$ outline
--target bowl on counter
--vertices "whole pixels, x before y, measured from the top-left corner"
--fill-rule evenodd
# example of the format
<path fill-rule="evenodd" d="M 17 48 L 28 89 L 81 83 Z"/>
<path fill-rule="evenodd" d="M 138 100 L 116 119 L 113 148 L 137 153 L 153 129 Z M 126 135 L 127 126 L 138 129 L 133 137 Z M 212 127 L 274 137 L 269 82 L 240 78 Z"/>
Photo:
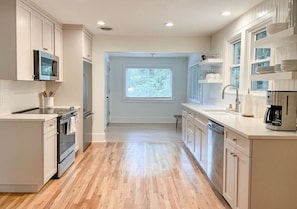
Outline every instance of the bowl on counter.
<path fill-rule="evenodd" d="M 270 24 L 266 26 L 267 31 L 268 35 L 271 35 L 286 29 L 288 28 L 288 23 L 272 23 L 274 24 Z"/>

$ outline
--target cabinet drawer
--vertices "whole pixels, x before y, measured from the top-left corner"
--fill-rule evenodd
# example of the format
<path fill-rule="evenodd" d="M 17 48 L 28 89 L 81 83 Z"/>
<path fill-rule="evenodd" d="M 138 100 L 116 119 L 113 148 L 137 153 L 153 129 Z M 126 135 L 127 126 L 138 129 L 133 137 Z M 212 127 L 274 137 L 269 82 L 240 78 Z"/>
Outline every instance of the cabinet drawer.
<path fill-rule="evenodd" d="M 250 153 L 251 141 L 240 135 L 229 130 L 226 130 L 225 133 L 225 139 L 227 143 L 231 144 L 237 149 L 244 153 L 248 156 L 252 155 Z"/>
<path fill-rule="evenodd" d="M 44 133 L 52 132 L 56 132 L 57 130 L 57 120 L 55 119 L 54 119 L 44 122 Z"/>
<path fill-rule="evenodd" d="M 207 133 L 207 126 L 208 118 L 205 117 L 198 113 L 196 113 L 194 119 L 194 121 L 195 125 L 205 133 Z"/>
<path fill-rule="evenodd" d="M 187 116 L 187 120 L 192 121 L 190 122 L 194 122 L 194 112 L 190 110 L 189 109 Z"/>

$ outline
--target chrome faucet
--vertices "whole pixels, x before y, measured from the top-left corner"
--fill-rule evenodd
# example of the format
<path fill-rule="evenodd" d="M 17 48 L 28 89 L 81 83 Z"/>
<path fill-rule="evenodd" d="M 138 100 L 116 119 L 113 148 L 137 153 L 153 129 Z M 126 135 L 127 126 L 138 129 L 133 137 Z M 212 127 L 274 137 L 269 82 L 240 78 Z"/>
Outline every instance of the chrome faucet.
<path fill-rule="evenodd" d="M 231 86 L 234 87 L 235 87 L 236 92 L 235 107 L 235 112 L 239 112 L 239 105 L 240 103 L 238 95 L 238 89 L 235 85 L 231 84 L 229 84 L 225 86 L 222 91 L 222 99 L 224 99 L 225 90 L 226 88 Z"/>

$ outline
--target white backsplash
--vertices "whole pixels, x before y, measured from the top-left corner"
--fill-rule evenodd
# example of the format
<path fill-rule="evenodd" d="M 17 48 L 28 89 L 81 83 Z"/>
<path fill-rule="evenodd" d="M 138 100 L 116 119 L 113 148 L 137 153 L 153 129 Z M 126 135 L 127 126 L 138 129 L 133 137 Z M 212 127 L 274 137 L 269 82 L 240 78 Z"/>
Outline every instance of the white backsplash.
<path fill-rule="evenodd" d="M 41 81 L 16 81 L 0 80 L 0 114 L 4 114 L 28 108 L 37 107 L 39 107 L 41 103 L 40 97 L 40 93 L 45 90 L 45 82 Z"/>

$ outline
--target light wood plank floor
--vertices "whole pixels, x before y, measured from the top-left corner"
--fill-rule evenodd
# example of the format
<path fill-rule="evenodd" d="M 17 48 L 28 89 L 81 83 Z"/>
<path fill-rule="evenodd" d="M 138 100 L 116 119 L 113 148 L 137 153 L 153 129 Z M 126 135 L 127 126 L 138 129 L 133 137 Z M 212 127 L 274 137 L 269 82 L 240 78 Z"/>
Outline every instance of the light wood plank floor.
<path fill-rule="evenodd" d="M 175 132 L 175 124 L 165 125 L 160 125 L 146 124 L 142 130 L 140 125 L 136 126 L 128 126 L 112 125 L 108 128 L 106 136 L 108 142 L 93 144 L 89 147 L 85 153 L 78 155 L 75 162 L 60 179 L 48 182 L 42 190 L 36 194 L 16 194 L 0 193 L 0 209 L 40 209 L 44 208 L 59 209 L 69 208 L 74 209 L 225 209 L 229 207 L 221 197 L 214 191 L 202 172 L 199 169 L 179 139 L 172 139 L 173 136 L 180 136 L 180 130 Z M 149 126 L 152 134 L 147 134 L 148 128 Z M 137 141 L 137 135 L 141 136 L 141 140 Z M 162 137 L 158 138 L 158 130 Z M 166 138 L 166 129 L 168 132 L 168 138 Z M 134 136 L 131 138 L 134 129 Z"/>

